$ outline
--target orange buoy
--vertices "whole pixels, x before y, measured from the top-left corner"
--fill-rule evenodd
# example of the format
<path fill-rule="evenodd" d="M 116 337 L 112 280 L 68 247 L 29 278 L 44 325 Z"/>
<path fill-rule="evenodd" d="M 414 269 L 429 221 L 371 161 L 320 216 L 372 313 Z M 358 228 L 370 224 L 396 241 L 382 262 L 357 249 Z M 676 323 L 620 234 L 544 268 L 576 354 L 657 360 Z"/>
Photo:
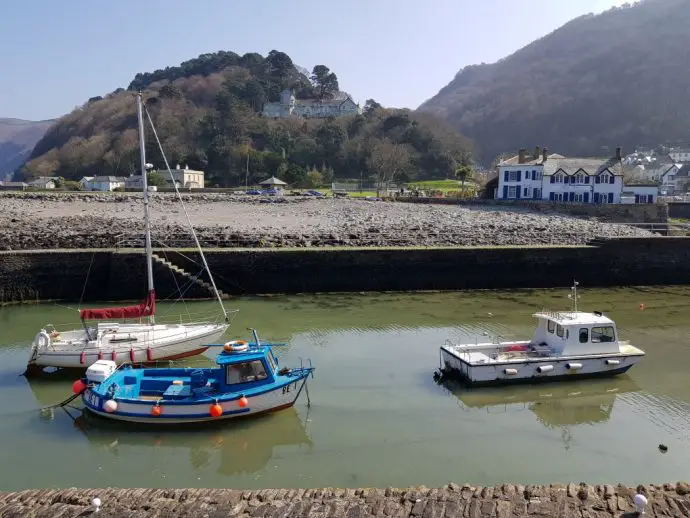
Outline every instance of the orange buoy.
<path fill-rule="evenodd" d="M 73 383 L 72 388 L 74 394 L 81 394 L 86 388 L 86 386 L 82 380 L 78 379 Z"/>
<path fill-rule="evenodd" d="M 156 405 L 152 407 L 151 411 L 151 415 L 155 417 L 157 417 L 161 415 L 162 410 L 160 406 L 158 405 Z"/>
<path fill-rule="evenodd" d="M 248 400 L 245 396 L 241 396 L 239 400 L 239 406 L 243 408 L 247 406 L 248 404 Z"/>
<path fill-rule="evenodd" d="M 210 415 L 215 418 L 221 416 L 223 412 L 223 410 L 221 406 L 217 403 L 214 404 L 210 406 Z"/>
<path fill-rule="evenodd" d="M 644 303 L 640 303 L 639 305 L 639 309 L 642 310 L 646 309 L 645 308 L 645 304 Z"/>

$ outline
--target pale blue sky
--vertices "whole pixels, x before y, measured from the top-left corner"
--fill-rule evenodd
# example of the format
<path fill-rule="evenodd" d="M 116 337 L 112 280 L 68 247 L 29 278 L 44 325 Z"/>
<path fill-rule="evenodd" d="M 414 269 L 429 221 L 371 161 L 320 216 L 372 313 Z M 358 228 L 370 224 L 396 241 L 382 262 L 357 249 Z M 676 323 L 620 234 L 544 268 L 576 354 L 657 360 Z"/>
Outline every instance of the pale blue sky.
<path fill-rule="evenodd" d="M 267 54 L 272 48 L 288 53 L 295 63 L 310 70 L 316 64 L 326 64 L 338 75 L 342 89 L 349 92 L 361 104 L 370 97 L 387 106 L 415 108 L 448 83 L 462 66 L 498 60 L 582 13 L 599 12 L 624 2 L 617 0 L 203 0 L 2 0 L 0 23 L 0 116 L 33 119 L 53 118 L 68 112 L 89 98 L 127 85 L 136 73 L 178 64 L 199 54 L 221 50 Z"/>

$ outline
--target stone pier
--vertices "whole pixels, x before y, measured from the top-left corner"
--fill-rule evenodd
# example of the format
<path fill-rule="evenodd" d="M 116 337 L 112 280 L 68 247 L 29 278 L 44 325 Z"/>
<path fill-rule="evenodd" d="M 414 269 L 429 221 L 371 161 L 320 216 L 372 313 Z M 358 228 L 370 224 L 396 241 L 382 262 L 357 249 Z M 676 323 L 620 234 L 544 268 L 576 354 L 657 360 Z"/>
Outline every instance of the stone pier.
<path fill-rule="evenodd" d="M 641 493 L 649 500 L 644 517 L 690 517 L 690 485 L 680 482 L 676 484 L 646 485 L 633 488 L 621 486 L 576 484 L 541 486 L 504 485 L 492 487 L 481 487 L 454 484 L 434 489 L 422 487 L 403 489 L 268 489 L 248 491 L 224 489 L 87 489 L 30 490 L 0 493 L 0 518 L 27 517 L 64 518 L 93 516 L 100 518 L 121 517 L 199 517 L 215 518 L 226 517 L 317 517 L 321 518 L 358 517 L 412 517 L 431 518 L 454 517 L 473 518 L 570 517 L 593 518 L 638 516 L 633 503 L 634 494 Z M 92 502 L 97 496 L 101 502 L 101 508 L 96 515 Z"/>

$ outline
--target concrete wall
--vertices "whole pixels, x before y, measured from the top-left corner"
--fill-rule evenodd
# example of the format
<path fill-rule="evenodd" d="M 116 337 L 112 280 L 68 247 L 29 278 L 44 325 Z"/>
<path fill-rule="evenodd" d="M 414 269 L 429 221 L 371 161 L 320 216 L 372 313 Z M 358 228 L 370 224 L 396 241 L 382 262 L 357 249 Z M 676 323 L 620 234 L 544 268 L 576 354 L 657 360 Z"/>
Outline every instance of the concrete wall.
<path fill-rule="evenodd" d="M 207 251 L 206 256 L 219 289 L 229 294 L 430 290 L 544 288 L 569 286 L 574 276 L 586 286 L 609 286 L 690 284 L 690 238 L 661 238 L 624 238 L 601 241 L 586 247 L 543 247 L 416 249 L 313 249 L 295 250 Z M 143 298 L 146 290 L 144 259 L 140 252 L 32 252 L 0 253 L 0 302 L 43 299 L 79 301 L 90 263 L 91 269 L 83 300 L 130 300 Z M 157 264 L 155 274 L 158 299 L 176 296 L 177 286 L 170 269 Z M 190 272 L 197 273 L 200 269 L 184 257 L 169 252 L 167 259 Z M 185 295 L 190 298 L 209 296 L 205 289 L 194 289 Z M 188 257 L 198 261 L 196 254 L 185 252 Z"/>
<path fill-rule="evenodd" d="M 555 212 L 584 217 L 595 217 L 607 222 L 630 223 L 666 223 L 669 216 L 669 206 L 665 204 L 635 204 L 631 205 L 615 204 L 601 204 L 563 203 L 533 200 L 504 200 L 480 199 L 430 198 L 400 197 L 395 200 L 400 202 L 415 203 L 450 204 L 470 207 L 479 206 L 522 207 L 544 212 Z"/>

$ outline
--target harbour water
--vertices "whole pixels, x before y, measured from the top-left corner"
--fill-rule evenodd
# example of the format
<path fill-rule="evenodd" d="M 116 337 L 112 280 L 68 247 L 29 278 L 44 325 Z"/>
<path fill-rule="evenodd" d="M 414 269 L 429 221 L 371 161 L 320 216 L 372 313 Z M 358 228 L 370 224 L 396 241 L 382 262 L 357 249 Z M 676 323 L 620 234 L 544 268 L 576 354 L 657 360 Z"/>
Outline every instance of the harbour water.
<path fill-rule="evenodd" d="M 0 307 L 0 405 L 0 490 L 40 487 L 335 487 L 438 486 L 451 481 L 477 484 L 575 482 L 635 484 L 687 478 L 687 466 L 690 461 L 690 333 L 690 287 L 657 287 L 594 290 L 583 287 L 580 303 L 582 310 L 601 310 L 616 319 L 621 336 L 648 352 L 646 358 L 626 375 L 614 379 L 495 389 L 471 389 L 437 385 L 432 377 L 439 364 L 439 346 L 447 339 L 473 341 L 476 334 L 509 338 L 529 337 L 534 323 L 530 313 L 543 307 L 566 310 L 568 289 L 500 292 L 467 292 L 424 294 L 348 294 L 241 298 L 227 304 L 240 310 L 228 338 L 249 338 L 246 327 L 256 327 L 263 338 L 290 344 L 276 350 L 282 365 L 296 365 L 310 357 L 317 369 L 309 383 L 310 409 L 303 394 L 294 408 L 253 420 L 185 430 L 150 430 L 124 427 L 90 417 L 74 407 L 42 414 L 39 409 L 69 397 L 73 376 L 32 380 L 21 377 L 28 355 L 28 344 L 41 325 L 76 322 L 74 309 L 52 304 Z M 190 312 L 211 308 L 212 302 L 186 304 Z M 174 315 L 186 309 L 161 304 L 158 311 Z M 662 443 L 669 447 L 665 454 L 657 448 Z"/>

